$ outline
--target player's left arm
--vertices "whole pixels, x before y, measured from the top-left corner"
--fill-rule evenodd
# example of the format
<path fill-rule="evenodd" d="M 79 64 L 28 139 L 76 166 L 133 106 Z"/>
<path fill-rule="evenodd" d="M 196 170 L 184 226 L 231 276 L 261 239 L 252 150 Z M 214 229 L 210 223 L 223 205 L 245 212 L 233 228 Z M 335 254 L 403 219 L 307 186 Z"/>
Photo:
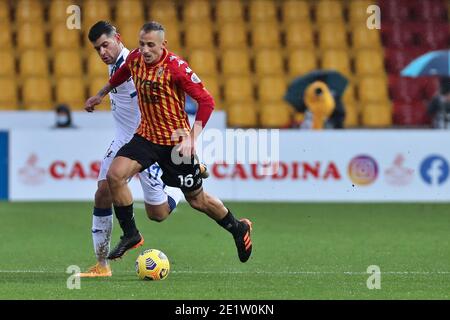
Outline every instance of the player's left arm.
<path fill-rule="evenodd" d="M 190 143 L 191 154 L 195 152 L 195 142 L 208 121 L 214 109 L 215 103 L 213 98 L 209 92 L 206 89 L 200 79 L 187 64 L 183 64 L 182 66 L 176 67 L 175 78 L 176 83 L 191 97 L 198 103 L 198 109 L 196 115 L 195 121 L 190 134 L 190 138 L 180 145 L 180 150 L 183 154 L 187 153 L 187 149 Z"/>

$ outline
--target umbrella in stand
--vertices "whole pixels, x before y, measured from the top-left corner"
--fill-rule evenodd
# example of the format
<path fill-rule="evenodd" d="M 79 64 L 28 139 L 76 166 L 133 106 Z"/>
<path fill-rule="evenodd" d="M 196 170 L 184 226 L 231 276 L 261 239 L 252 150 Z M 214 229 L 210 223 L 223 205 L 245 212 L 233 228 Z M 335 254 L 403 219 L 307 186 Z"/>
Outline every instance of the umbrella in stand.
<path fill-rule="evenodd" d="M 401 71 L 401 75 L 407 77 L 435 76 L 450 77 L 450 50 L 439 50 L 429 52 L 415 59 L 411 62 Z"/>
<path fill-rule="evenodd" d="M 293 80 L 289 86 L 284 97 L 285 100 L 289 103 L 299 112 L 305 112 L 307 108 L 304 102 L 304 94 L 307 87 L 312 83 L 316 81 L 323 81 L 328 87 L 336 102 L 335 108 L 330 118 L 331 122 L 333 122 L 334 127 L 338 128 L 342 127 L 343 122 L 345 115 L 344 106 L 342 105 L 341 98 L 347 86 L 348 82 L 347 78 L 340 73 L 334 70 L 315 70 Z"/>

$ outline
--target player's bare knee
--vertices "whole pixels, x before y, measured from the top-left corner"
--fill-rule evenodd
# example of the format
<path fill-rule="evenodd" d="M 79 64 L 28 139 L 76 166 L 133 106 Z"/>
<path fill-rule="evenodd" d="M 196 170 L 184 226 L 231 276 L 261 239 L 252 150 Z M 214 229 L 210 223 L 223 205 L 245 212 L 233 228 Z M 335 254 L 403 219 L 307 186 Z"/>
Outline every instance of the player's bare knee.
<path fill-rule="evenodd" d="M 121 175 L 117 174 L 118 173 L 113 170 L 109 170 L 106 177 L 108 182 L 109 187 L 112 188 L 116 187 L 122 184 L 123 182 Z"/>
<path fill-rule="evenodd" d="M 167 218 L 164 216 L 150 214 L 147 213 L 148 218 L 153 221 L 160 223 L 162 222 Z"/>

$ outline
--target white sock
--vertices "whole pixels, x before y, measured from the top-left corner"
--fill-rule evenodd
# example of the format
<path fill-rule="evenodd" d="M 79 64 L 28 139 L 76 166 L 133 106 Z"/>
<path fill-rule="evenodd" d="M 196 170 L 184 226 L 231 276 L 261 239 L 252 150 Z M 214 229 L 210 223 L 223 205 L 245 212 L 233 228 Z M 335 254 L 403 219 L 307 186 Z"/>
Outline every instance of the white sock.
<path fill-rule="evenodd" d="M 171 212 L 175 209 L 178 204 L 180 200 L 184 198 L 184 195 L 182 191 L 178 188 L 170 187 L 171 186 L 166 186 L 164 189 L 165 192 L 168 196 L 168 201 L 171 211 Z"/>
<path fill-rule="evenodd" d="M 109 253 L 110 247 L 110 243 L 111 235 L 113 224 L 113 219 L 112 210 L 110 215 L 100 216 L 94 214 L 99 209 L 94 208 L 94 212 L 92 223 L 92 234 L 94 249 L 96 255 L 97 261 L 103 265 L 108 265 L 107 257 Z"/>

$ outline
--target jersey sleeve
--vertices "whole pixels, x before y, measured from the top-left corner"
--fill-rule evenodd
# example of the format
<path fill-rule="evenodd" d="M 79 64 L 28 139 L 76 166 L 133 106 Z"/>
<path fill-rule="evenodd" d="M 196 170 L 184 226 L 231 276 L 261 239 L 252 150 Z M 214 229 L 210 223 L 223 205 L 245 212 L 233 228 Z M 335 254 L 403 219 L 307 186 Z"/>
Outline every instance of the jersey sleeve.
<path fill-rule="evenodd" d="M 178 86 L 183 89 L 183 91 L 195 100 L 198 104 L 198 108 L 196 116 L 195 121 L 201 123 L 202 127 L 204 127 L 209 119 L 211 114 L 214 109 L 215 103 L 213 98 L 209 92 L 206 89 L 200 79 L 188 65 L 185 61 L 178 60 L 179 62 L 171 63 L 171 70 L 174 82 Z"/>
<path fill-rule="evenodd" d="M 134 49 L 134 50 L 130 52 L 126 59 L 126 61 L 113 75 L 109 81 L 110 85 L 114 88 L 120 85 L 126 81 L 131 77 L 130 62 L 139 57 L 139 53 L 138 49 Z"/>

